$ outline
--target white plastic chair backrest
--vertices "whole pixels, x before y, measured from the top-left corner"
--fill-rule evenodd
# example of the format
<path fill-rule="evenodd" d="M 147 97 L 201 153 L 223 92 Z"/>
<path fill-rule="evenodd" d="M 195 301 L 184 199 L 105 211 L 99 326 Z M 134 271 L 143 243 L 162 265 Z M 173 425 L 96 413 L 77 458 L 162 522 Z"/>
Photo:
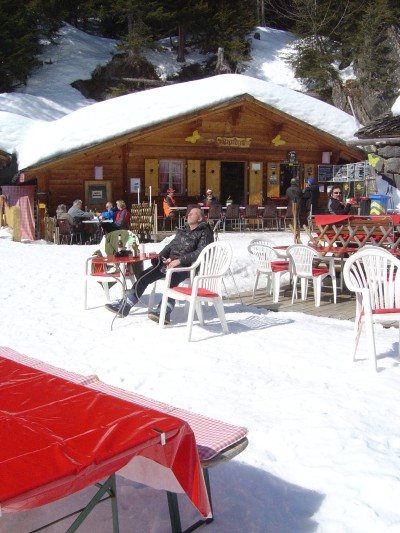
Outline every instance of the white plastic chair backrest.
<path fill-rule="evenodd" d="M 220 229 L 221 223 L 222 225 L 222 220 L 218 220 L 214 225 L 213 230 L 213 235 L 215 243 L 217 241 L 218 241 L 219 236 L 218 235 Z"/>
<path fill-rule="evenodd" d="M 200 254 L 196 262 L 197 266 L 196 271 L 195 278 L 199 276 L 206 276 L 204 279 L 198 280 L 198 287 L 207 289 L 220 295 L 221 295 L 222 276 L 229 270 L 232 259 L 232 250 L 230 245 L 226 242 L 219 241 L 210 244 L 205 247 Z M 207 276 L 218 276 L 215 278 L 210 278 Z"/>
<path fill-rule="evenodd" d="M 255 238 L 254 242 L 252 241 L 248 247 L 249 254 L 252 254 L 254 261 L 259 272 L 269 273 L 272 272 L 271 261 L 278 260 L 279 258 L 276 253 L 273 249 L 272 246 L 265 241 L 257 241 Z"/>
<path fill-rule="evenodd" d="M 350 291 L 369 292 L 371 307 L 373 309 L 385 309 L 400 308 L 400 260 L 387 251 L 381 248 L 367 247 L 352 255 L 352 256 L 346 260 L 343 271 L 344 281 Z"/>
<path fill-rule="evenodd" d="M 250 241 L 249 245 L 256 244 L 265 244 L 271 247 L 275 246 L 273 244 L 273 243 L 265 239 L 261 238 L 255 238 Z"/>
<path fill-rule="evenodd" d="M 321 255 L 312 248 L 305 245 L 299 245 L 291 245 L 287 250 L 287 254 L 292 262 L 292 266 L 295 275 L 304 276 L 312 276 L 313 260 Z"/>

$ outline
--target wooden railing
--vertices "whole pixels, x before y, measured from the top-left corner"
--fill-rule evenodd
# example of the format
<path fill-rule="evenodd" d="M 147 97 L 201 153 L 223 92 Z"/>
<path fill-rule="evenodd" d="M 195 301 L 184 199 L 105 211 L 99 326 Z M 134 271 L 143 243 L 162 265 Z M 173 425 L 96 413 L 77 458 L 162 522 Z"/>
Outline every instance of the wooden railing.
<path fill-rule="evenodd" d="M 342 247 L 355 247 L 359 248 L 366 245 L 373 245 L 393 249 L 398 248 L 400 241 L 400 234 L 394 224 L 393 220 L 390 216 L 352 217 L 339 221 L 330 223 L 327 215 L 325 222 L 318 225 L 314 224 L 312 229 L 306 226 L 303 226 L 310 239 L 311 244 L 318 246 L 330 247 L 334 245 L 338 245 Z"/>

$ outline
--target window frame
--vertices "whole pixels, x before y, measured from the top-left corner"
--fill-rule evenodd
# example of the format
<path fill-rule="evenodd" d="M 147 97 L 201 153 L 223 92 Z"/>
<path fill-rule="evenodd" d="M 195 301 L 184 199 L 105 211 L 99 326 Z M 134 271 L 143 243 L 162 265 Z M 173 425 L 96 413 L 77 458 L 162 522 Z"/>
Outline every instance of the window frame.
<path fill-rule="evenodd" d="M 184 160 L 176 159 L 159 159 L 159 186 L 160 194 L 163 195 L 167 193 L 167 189 L 172 188 L 176 191 L 175 194 L 181 197 L 184 193 L 184 184 L 185 162 Z"/>

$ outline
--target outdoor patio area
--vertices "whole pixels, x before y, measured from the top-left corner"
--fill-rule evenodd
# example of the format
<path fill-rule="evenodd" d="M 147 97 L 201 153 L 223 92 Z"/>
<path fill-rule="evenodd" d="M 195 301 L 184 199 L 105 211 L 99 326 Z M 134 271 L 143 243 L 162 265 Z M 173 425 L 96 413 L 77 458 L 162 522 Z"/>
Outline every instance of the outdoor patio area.
<path fill-rule="evenodd" d="M 265 288 L 258 289 L 253 302 L 252 291 L 243 292 L 239 295 L 235 295 L 234 291 L 230 291 L 227 301 L 232 302 L 241 302 L 246 305 L 254 305 L 256 307 L 278 312 L 294 312 L 303 313 L 314 316 L 326 317 L 347 320 L 354 320 L 355 316 L 355 300 L 353 295 L 346 291 L 338 292 L 337 297 L 337 302 L 334 306 L 332 298 L 332 290 L 328 287 L 323 287 L 321 297 L 321 304 L 318 308 L 315 305 L 312 288 L 309 289 L 308 299 L 303 301 L 300 297 L 292 303 L 292 289 L 288 286 L 281 290 L 278 304 L 272 301 L 272 296 L 266 295 Z"/>

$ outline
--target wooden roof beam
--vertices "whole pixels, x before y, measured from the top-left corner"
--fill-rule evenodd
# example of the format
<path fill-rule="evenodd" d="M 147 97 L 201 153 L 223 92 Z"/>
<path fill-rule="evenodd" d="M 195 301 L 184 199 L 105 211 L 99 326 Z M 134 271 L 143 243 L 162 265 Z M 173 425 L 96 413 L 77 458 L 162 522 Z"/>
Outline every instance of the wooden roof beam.
<path fill-rule="evenodd" d="M 275 136 L 283 132 L 285 124 L 283 123 L 277 123 L 273 125 L 273 135 Z"/>
<path fill-rule="evenodd" d="M 231 122 L 234 127 L 235 126 L 238 124 L 242 110 L 242 106 L 238 106 L 238 107 L 233 108 L 231 112 L 231 117 L 232 115 Z"/>

